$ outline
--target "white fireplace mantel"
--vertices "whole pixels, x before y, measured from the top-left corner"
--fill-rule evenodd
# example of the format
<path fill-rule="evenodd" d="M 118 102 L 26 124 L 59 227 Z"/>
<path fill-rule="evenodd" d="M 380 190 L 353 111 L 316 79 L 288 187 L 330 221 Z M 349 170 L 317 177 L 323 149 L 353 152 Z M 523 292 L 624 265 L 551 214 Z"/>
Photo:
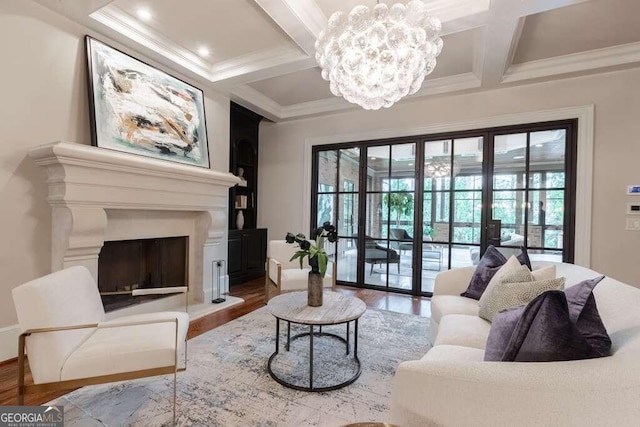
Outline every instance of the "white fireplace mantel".
<path fill-rule="evenodd" d="M 48 201 L 52 208 L 52 271 L 75 265 L 86 265 L 97 280 L 97 260 L 105 239 L 109 211 L 116 210 L 140 214 L 149 211 L 193 212 L 194 241 L 195 253 L 199 259 L 189 260 L 195 264 L 191 271 L 196 275 L 190 279 L 190 286 L 195 284 L 195 298 L 202 301 L 205 292 L 202 285 L 211 281 L 210 261 L 219 255 L 207 249 L 212 246 L 219 245 L 227 230 L 228 189 L 241 181 L 231 174 L 84 145 L 64 142 L 56 142 L 31 149 L 29 155 L 47 172 Z"/>

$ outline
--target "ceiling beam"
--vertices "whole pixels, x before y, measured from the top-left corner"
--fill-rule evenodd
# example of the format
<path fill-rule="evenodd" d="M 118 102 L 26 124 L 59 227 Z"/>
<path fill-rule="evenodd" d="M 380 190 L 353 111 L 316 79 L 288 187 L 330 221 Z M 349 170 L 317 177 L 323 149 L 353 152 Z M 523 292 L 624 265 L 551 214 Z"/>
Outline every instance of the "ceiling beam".
<path fill-rule="evenodd" d="M 519 10 L 518 11 L 519 16 L 525 16 L 557 9 L 582 3 L 592 0 L 525 0 L 527 1 L 514 2 Z"/>
<path fill-rule="evenodd" d="M 490 86 L 494 86 L 500 84 L 517 47 L 517 40 L 522 31 L 521 28 L 524 24 L 524 19 L 518 18 L 512 13 L 507 13 L 493 12 L 490 17 L 488 25 L 490 30 L 485 32 L 484 46 L 480 46 L 482 58 L 481 79 L 483 87 Z"/>
<path fill-rule="evenodd" d="M 285 33 L 304 51 L 310 56 L 315 56 L 315 42 L 321 30 L 326 26 L 327 18 L 314 0 L 254 0 Z"/>

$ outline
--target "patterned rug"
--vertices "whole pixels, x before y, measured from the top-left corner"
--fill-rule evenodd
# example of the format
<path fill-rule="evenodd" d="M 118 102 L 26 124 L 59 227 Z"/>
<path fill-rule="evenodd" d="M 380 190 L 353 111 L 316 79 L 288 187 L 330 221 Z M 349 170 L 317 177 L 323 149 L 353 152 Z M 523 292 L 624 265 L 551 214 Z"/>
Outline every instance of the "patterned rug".
<path fill-rule="evenodd" d="M 275 320 L 264 307 L 188 341 L 188 371 L 178 374 L 178 426 L 339 426 L 354 422 L 387 421 L 393 375 L 399 362 L 421 358 L 430 347 L 428 340 L 428 318 L 379 310 L 368 309 L 359 322 L 359 355 L 363 372 L 356 382 L 339 390 L 321 393 L 302 392 L 283 387 L 270 378 L 265 365 L 275 347 Z M 65 426 L 152 426 L 171 425 L 172 376 L 166 376 L 87 387 L 68 394 L 49 404 L 65 405 Z M 345 358 L 345 346 L 336 339 L 315 337 L 314 369 L 324 381 L 331 381 L 353 368 L 351 360 Z M 308 337 L 292 341 L 291 349 L 274 368 L 289 370 L 293 381 L 308 381 Z M 345 325 L 322 328 L 324 332 L 345 333 Z M 281 322 L 281 353 L 286 337 L 286 327 Z"/>

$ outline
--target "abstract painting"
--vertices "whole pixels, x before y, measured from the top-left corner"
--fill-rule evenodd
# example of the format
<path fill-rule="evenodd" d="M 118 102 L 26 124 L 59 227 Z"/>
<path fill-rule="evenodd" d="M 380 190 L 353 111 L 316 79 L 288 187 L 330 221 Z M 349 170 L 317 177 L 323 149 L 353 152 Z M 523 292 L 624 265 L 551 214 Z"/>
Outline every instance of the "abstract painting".
<path fill-rule="evenodd" d="M 92 144 L 99 147 L 208 168 L 209 158 L 204 106 L 204 97 L 202 91 L 182 81 L 90 37 L 86 36 L 90 106 L 92 126 Z"/>

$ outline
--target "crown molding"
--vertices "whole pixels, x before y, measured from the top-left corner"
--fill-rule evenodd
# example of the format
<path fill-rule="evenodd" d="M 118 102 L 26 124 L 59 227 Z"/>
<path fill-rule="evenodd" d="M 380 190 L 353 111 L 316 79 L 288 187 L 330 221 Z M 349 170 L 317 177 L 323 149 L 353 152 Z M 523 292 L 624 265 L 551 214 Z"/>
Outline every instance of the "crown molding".
<path fill-rule="evenodd" d="M 88 16 L 103 25 L 194 73 L 210 82 L 218 85 L 243 83 L 235 80 L 255 80 L 271 77 L 273 68 L 287 73 L 292 66 L 294 71 L 301 68 L 309 68 L 309 57 L 295 45 L 283 44 L 272 49 L 261 50 L 219 62 L 215 64 L 203 59 L 189 50 L 172 41 L 156 31 L 141 23 L 135 18 L 113 4 L 109 4 Z M 274 75 L 283 74 L 279 72 Z"/>
<path fill-rule="evenodd" d="M 520 64 L 514 64 L 509 67 L 504 76 L 502 82 L 507 83 L 546 77 L 601 68 L 640 62 L 640 42 L 626 44 L 607 48 L 599 49 L 551 58 L 528 62 Z"/>
<path fill-rule="evenodd" d="M 282 106 L 270 98 L 246 84 L 235 86 L 231 92 L 231 100 L 275 122 L 281 121 L 282 117 Z"/>
<path fill-rule="evenodd" d="M 274 48 L 257 51 L 217 63 L 212 67 L 209 79 L 212 82 L 218 82 L 236 77 L 295 62 L 307 60 L 309 57 L 297 48 L 288 44 L 284 44 Z"/>
<path fill-rule="evenodd" d="M 110 4 L 90 14 L 89 17 L 141 45 L 146 47 L 160 55 L 198 75 L 208 80 L 211 80 L 211 64 L 190 51 L 175 43 L 149 27 L 144 25 L 118 7 L 113 4 Z"/>
<path fill-rule="evenodd" d="M 408 96 L 406 99 L 412 99 L 427 96 L 478 88 L 481 86 L 481 81 L 473 71 L 465 73 L 429 80 L 425 80 L 421 89 L 413 95 Z"/>
<path fill-rule="evenodd" d="M 334 97 L 294 104 L 282 107 L 281 119 L 283 120 L 300 118 L 306 116 L 317 114 L 341 111 L 351 109 L 356 107 L 356 105 L 349 103 L 341 97 Z"/>
<path fill-rule="evenodd" d="M 285 120 L 290 120 L 318 114 L 336 112 L 356 108 L 356 105 L 349 103 L 340 97 L 335 97 L 306 102 L 283 106 L 260 92 L 247 85 L 243 85 L 232 88 L 232 99 L 236 102 L 259 113 L 273 121 L 277 122 Z M 413 99 L 422 97 L 477 88 L 481 86 L 481 80 L 472 72 L 425 81 L 421 90 L 405 99 Z"/>

